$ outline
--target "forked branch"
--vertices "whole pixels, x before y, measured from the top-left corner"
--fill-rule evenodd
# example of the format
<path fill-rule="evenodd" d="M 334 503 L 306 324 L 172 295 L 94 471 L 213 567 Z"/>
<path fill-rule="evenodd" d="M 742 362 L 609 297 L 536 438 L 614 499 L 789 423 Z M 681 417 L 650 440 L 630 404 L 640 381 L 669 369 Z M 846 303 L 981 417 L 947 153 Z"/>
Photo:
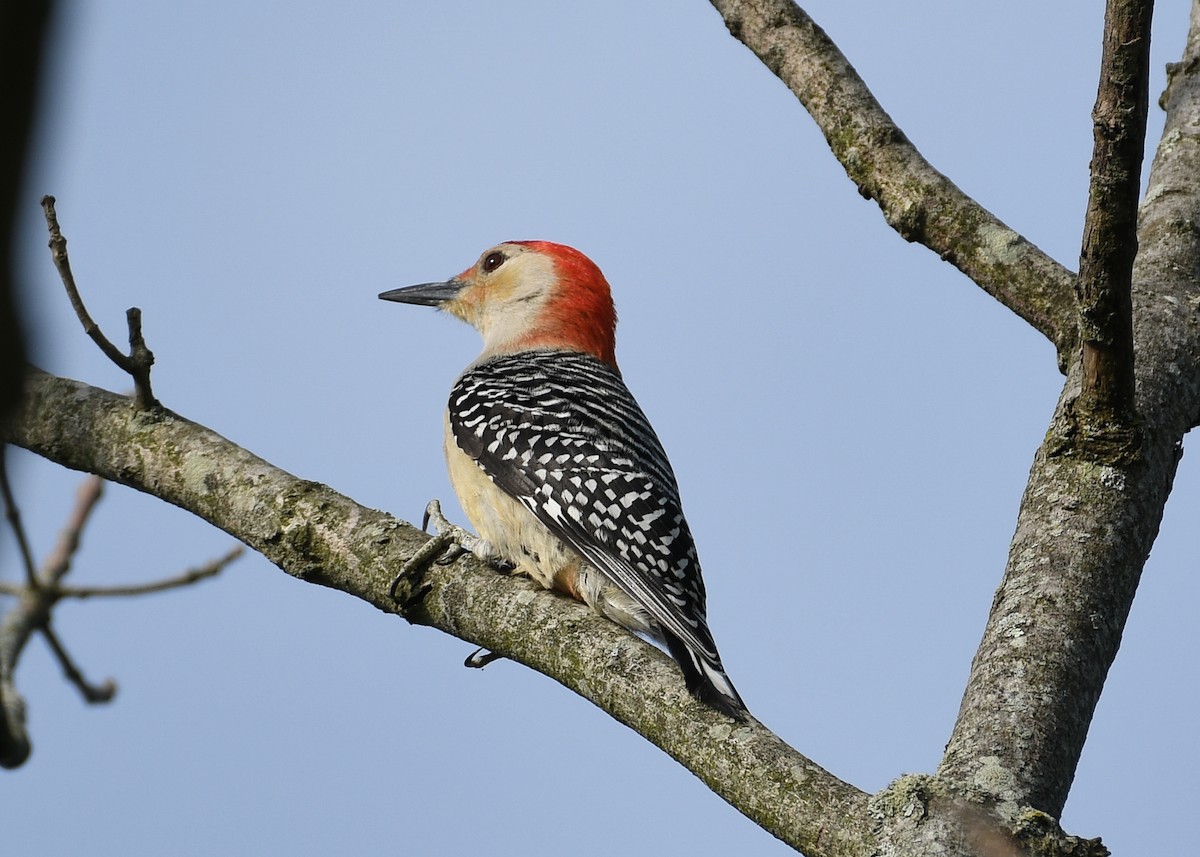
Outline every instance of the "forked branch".
<path fill-rule="evenodd" d="M 21 522 L 5 473 L 0 466 L 0 480 L 7 517 L 19 541 L 26 546 L 27 580 L 22 584 L 0 583 L 0 594 L 17 598 L 0 621 L 0 766 L 14 768 L 24 763 L 31 748 L 25 721 L 25 704 L 17 690 L 14 675 L 17 663 L 31 637 L 38 632 L 45 638 L 67 679 L 88 703 L 110 702 L 116 691 L 116 683 L 111 678 L 97 684 L 88 680 L 54 630 L 52 622 L 53 607 L 64 597 L 129 596 L 159 592 L 192 584 L 217 574 L 242 552 L 240 545 L 215 560 L 176 576 L 143 584 L 112 587 L 66 587 L 61 583 L 71 568 L 86 525 L 103 492 L 104 479 L 91 475 L 80 485 L 73 508 L 54 549 L 38 568 L 34 568 Z"/>
<path fill-rule="evenodd" d="M 21 588 L 19 599 L 0 620 L 0 766 L 13 769 L 24 763 L 31 749 L 25 722 L 25 705 L 16 688 L 14 675 L 17 663 L 28 641 L 35 632 L 49 627 L 51 611 L 56 599 L 50 592 L 69 570 L 84 527 L 102 494 L 103 480 L 92 475 L 80 485 L 73 509 L 54 549 L 39 569 L 28 574 L 32 582 Z M 88 698 L 91 688 L 55 637 L 51 645 L 68 675 Z M 8 516 L 15 528 L 19 528 L 20 516 L 14 513 Z M 10 501 L 12 492 L 6 492 Z"/>
<path fill-rule="evenodd" d="M 155 357 L 144 341 L 141 324 L 141 311 L 136 306 L 127 310 L 127 320 L 130 354 L 124 354 L 109 340 L 87 311 L 75 281 L 67 251 L 67 242 L 58 223 L 54 196 L 46 195 L 41 201 L 50 235 L 49 244 L 56 269 L 59 273 L 73 308 L 87 334 L 113 363 L 132 377 L 135 387 L 134 405 L 139 410 L 161 407 L 151 391 L 150 374 Z"/>

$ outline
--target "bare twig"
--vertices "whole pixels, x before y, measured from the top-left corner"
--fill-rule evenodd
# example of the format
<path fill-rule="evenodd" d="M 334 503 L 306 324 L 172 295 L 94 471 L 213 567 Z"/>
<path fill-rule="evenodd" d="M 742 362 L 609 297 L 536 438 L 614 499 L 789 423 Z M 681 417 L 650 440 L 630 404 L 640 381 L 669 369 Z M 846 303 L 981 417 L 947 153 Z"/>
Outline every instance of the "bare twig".
<path fill-rule="evenodd" d="M 1147 118 L 1152 0 L 1107 0 L 1100 79 L 1093 115 L 1094 143 L 1088 203 L 1077 282 L 1082 356 L 1082 388 L 1079 405 L 1083 413 L 1094 413 L 1104 421 L 1128 422 L 1134 411 L 1134 356 L 1131 290 L 1132 270 L 1137 251 L 1137 211 Z"/>
<path fill-rule="evenodd" d="M 44 560 L 39 570 L 38 577 L 39 587 L 47 589 L 54 589 L 69 570 L 74 556 L 79 547 L 83 530 L 92 512 L 103 494 L 104 480 L 98 476 L 90 475 L 77 488 L 75 506 L 59 536 L 54 549 Z"/>
<path fill-rule="evenodd" d="M 102 493 L 103 479 L 90 475 L 77 490 L 75 504 L 53 552 L 48 557 L 36 574 L 34 584 L 23 588 L 18 602 L 0 621 L 0 749 L 0 765 L 13 769 L 24 763 L 30 753 L 30 744 L 25 726 L 25 704 L 15 687 L 14 672 L 21 653 L 34 632 L 48 628 L 51 610 L 58 597 L 53 592 L 70 567 L 72 558 L 79 545 L 81 532 Z"/>
<path fill-rule="evenodd" d="M 127 310 L 127 322 L 130 351 L 131 372 L 135 386 L 135 405 L 139 410 L 160 406 L 150 390 L 150 373 L 154 360 L 154 355 L 145 343 L 142 331 L 142 320 L 140 308 L 132 307 Z"/>
<path fill-rule="evenodd" d="M 59 640 L 48 620 L 40 629 L 64 672 L 65 677 L 79 690 L 86 702 L 93 704 L 110 702 L 118 689 L 114 679 L 109 678 L 99 685 L 91 684 L 82 673 Z"/>
<path fill-rule="evenodd" d="M 50 589 L 48 594 L 56 599 L 69 598 L 85 599 L 96 597 L 129 597 L 157 593 L 190 585 L 219 574 L 223 569 L 244 552 L 243 546 L 237 545 L 223 555 L 195 568 L 187 570 L 175 576 L 145 583 L 113 586 L 82 587 L 57 586 Z M 0 594 L 13 595 L 22 595 L 25 587 L 0 582 Z"/>
<path fill-rule="evenodd" d="M 161 406 L 151 391 L 150 374 L 155 357 L 144 342 L 141 329 L 141 313 L 137 307 L 127 310 L 127 322 L 129 331 L 130 355 L 125 355 L 108 339 L 87 311 L 74 279 L 67 250 L 67 242 L 58 223 L 54 196 L 46 195 L 41 199 L 50 235 L 49 244 L 55 266 L 59 273 L 73 308 L 85 331 L 110 360 L 133 378 L 135 386 L 135 407 L 142 410 Z"/>
<path fill-rule="evenodd" d="M 50 235 L 49 244 L 55 266 L 59 273 L 72 306 L 86 333 L 110 360 L 125 371 L 129 372 L 128 358 L 109 340 L 91 317 L 86 308 L 76 285 L 67 251 L 67 241 L 63 235 L 57 219 L 55 207 L 56 200 L 53 196 L 47 195 L 41 199 Z"/>
<path fill-rule="evenodd" d="M 62 598 L 134 596 L 164 591 L 189 585 L 216 575 L 244 551 L 240 544 L 220 557 L 175 576 L 148 583 L 109 587 L 67 587 L 60 584 L 69 570 L 80 543 L 82 531 L 103 491 L 104 480 L 93 475 L 84 480 L 77 491 L 75 504 L 53 551 L 33 575 L 31 583 L 17 585 L 0 582 L 0 594 L 16 596 L 21 600 L 0 620 L 0 766 L 12 768 L 20 766 L 29 755 L 30 745 L 25 726 L 25 707 L 12 679 L 16 664 L 29 639 L 36 630 L 43 634 L 67 678 L 90 704 L 109 702 L 116 694 L 117 684 L 110 678 L 97 685 L 88 681 L 52 628 L 51 617 L 53 606 Z M 10 510 L 16 506 L 6 497 Z"/>
<path fill-rule="evenodd" d="M 711 0 L 734 37 L 746 45 L 797 97 L 821 129 L 834 154 L 864 196 L 877 201 L 888 223 L 906 239 L 928 247 L 1049 338 L 1058 349 L 1062 368 L 1078 336 L 1073 291 L 1074 275 L 977 203 L 928 163 L 886 112 L 842 52 L 814 21 L 790 0 Z"/>
<path fill-rule="evenodd" d="M 7 445 L 2 445 L 0 449 L 0 494 L 3 500 L 5 515 L 12 529 L 21 554 L 27 585 L 35 588 L 38 584 L 34 560 L 13 494 L 8 476 L 6 462 Z"/>

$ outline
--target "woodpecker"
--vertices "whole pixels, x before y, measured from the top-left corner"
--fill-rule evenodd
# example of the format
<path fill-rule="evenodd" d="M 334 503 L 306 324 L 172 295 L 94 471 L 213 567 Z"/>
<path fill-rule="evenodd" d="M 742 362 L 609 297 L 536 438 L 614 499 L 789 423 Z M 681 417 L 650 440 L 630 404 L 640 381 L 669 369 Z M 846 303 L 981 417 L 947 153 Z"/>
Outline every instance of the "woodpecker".
<path fill-rule="evenodd" d="M 676 479 L 658 437 L 623 380 L 615 358 L 616 314 L 610 288 L 599 268 L 577 249 L 545 241 L 513 241 L 487 249 L 473 266 L 452 279 L 382 292 L 380 299 L 439 308 L 474 326 L 483 337 L 483 352 L 454 383 L 444 417 L 445 451 L 451 483 L 479 538 L 464 546 L 484 560 L 508 565 L 544 586 L 584 602 L 600 615 L 661 642 L 679 664 L 689 691 L 707 705 L 743 721 L 747 709 L 724 670 L 706 619 L 706 596 L 695 546 L 683 513 Z"/>

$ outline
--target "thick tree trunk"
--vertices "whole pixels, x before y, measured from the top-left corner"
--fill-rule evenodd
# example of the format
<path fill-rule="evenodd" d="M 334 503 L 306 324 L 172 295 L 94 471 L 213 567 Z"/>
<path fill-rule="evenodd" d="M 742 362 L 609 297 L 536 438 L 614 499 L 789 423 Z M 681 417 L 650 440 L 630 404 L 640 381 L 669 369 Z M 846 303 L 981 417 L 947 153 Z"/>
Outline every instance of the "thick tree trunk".
<path fill-rule="evenodd" d="M 1086 434 L 1073 412 L 1080 383 L 1078 370 L 1071 373 L 1030 477 L 1004 579 L 972 670 L 957 724 L 939 773 L 947 778 L 1057 815 L 1066 799 L 1094 708 L 1116 652 L 1143 565 L 1156 535 L 1181 451 L 1182 438 L 1200 415 L 1200 173 L 1200 4 L 1194 7 L 1187 52 L 1162 100 L 1169 117 L 1151 172 L 1146 200 L 1141 211 L 1133 294 L 1137 410 L 1141 445 L 1129 447 L 1122 436 Z"/>

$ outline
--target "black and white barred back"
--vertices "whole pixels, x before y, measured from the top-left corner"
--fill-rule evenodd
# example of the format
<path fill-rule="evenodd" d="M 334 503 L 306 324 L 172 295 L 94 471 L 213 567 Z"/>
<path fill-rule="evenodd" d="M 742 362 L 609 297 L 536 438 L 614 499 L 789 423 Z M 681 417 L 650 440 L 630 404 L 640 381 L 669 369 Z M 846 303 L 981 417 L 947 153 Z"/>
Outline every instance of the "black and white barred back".
<path fill-rule="evenodd" d="M 621 378 L 609 365 L 587 354 L 562 350 L 533 350 L 491 357 L 468 369 L 450 393 L 449 418 L 455 441 L 499 488 L 522 503 L 539 521 L 651 614 L 672 656 L 679 662 L 690 690 L 704 701 L 739 718 L 745 707 L 725 674 L 706 620 L 706 598 L 695 546 L 682 510 L 677 483 L 660 441 Z"/>

